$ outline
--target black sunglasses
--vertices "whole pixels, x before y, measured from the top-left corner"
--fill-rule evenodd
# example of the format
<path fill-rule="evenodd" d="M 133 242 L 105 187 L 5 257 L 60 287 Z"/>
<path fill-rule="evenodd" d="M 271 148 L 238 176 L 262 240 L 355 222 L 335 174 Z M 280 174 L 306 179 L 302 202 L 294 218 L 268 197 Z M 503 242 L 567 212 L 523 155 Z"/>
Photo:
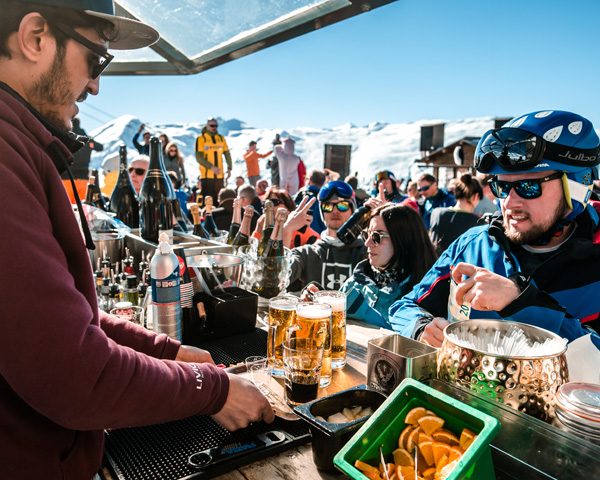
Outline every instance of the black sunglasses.
<path fill-rule="evenodd" d="M 389 234 L 383 232 L 375 231 L 370 232 L 366 230 L 362 230 L 361 232 L 361 236 L 364 242 L 367 242 L 369 238 L 370 237 L 375 245 L 379 245 L 381 242 L 383 238 L 390 238 Z"/>
<path fill-rule="evenodd" d="M 146 173 L 146 169 L 140 168 L 129 167 L 128 170 L 129 174 L 133 173 L 134 171 L 136 175 L 141 176 L 145 175 Z"/>
<path fill-rule="evenodd" d="M 65 36 L 81 44 L 94 54 L 88 57 L 88 63 L 91 79 L 97 79 L 108 66 L 114 57 L 105 49 L 99 45 L 89 40 L 68 26 L 61 24 L 55 24 L 54 27 Z"/>
<path fill-rule="evenodd" d="M 218 124 L 209 124 L 208 126 L 211 128 L 217 128 L 218 126 Z"/>
<path fill-rule="evenodd" d="M 564 174 L 561 172 L 557 172 L 545 177 L 534 179 L 524 179 L 512 182 L 500 180 L 495 177 L 491 179 L 488 183 L 492 192 L 497 198 L 504 199 L 508 197 L 510 190 L 514 188 L 515 192 L 522 198 L 528 200 L 538 198 L 542 195 L 542 188 L 541 184 L 553 180 L 561 178 Z"/>
<path fill-rule="evenodd" d="M 425 185 L 417 189 L 418 192 L 424 192 L 428 190 L 431 186 L 433 184 L 428 184 L 430 185 Z"/>
<path fill-rule="evenodd" d="M 272 202 L 274 207 L 276 207 L 282 204 L 283 203 L 282 200 L 281 200 L 277 198 L 269 198 L 268 200 Z"/>

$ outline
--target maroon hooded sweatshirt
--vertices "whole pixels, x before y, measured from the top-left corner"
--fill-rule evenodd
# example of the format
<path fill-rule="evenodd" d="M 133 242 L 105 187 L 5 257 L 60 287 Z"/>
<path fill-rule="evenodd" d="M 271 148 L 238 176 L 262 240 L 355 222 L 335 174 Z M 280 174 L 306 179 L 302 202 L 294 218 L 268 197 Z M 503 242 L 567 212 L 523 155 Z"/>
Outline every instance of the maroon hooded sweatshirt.
<path fill-rule="evenodd" d="M 137 426 L 170 421 L 196 414 L 213 414 L 221 409 L 226 399 L 229 385 L 227 374 L 211 365 L 174 362 L 180 343 L 99 312 L 90 261 L 56 166 L 72 158 L 63 138 L 30 106 L 6 85 L 0 84 L 0 332 L 0 479 L 91 479 L 100 466 L 103 447 L 103 429 Z"/>

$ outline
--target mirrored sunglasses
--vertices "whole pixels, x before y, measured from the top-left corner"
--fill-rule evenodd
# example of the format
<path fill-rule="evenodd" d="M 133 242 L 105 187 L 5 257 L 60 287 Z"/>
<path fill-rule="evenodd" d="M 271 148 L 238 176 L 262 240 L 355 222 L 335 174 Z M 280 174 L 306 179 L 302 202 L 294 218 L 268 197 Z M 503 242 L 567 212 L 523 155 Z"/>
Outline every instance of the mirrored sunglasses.
<path fill-rule="evenodd" d="M 366 230 L 362 230 L 361 232 L 361 236 L 364 242 L 367 242 L 369 238 L 370 237 L 375 245 L 379 245 L 381 242 L 383 238 L 390 238 L 390 235 L 386 233 L 378 231 L 372 231 L 370 232 Z"/>
<path fill-rule="evenodd" d="M 555 172 L 555 173 L 545 177 L 533 179 L 524 179 L 512 182 L 500 180 L 495 177 L 488 182 L 492 193 L 498 198 L 503 199 L 507 198 L 512 188 L 522 198 L 528 200 L 538 198 L 542 195 L 542 183 L 561 178 L 564 174 L 561 172 Z"/>
<path fill-rule="evenodd" d="M 336 206 L 339 212 L 344 212 L 348 211 L 351 207 L 351 202 L 343 200 L 345 201 L 340 201 L 336 203 L 332 202 L 322 202 L 320 205 L 321 211 L 325 213 L 329 213 L 333 212 L 333 211 Z"/>

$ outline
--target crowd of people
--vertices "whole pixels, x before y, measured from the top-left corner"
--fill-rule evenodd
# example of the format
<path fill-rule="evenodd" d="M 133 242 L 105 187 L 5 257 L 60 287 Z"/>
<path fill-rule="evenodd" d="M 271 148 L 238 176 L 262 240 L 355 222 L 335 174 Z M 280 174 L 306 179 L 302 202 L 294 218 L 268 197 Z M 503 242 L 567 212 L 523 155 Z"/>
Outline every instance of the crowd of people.
<path fill-rule="evenodd" d="M 77 102 L 99 93 L 99 76 L 113 58 L 107 50 L 144 48 L 159 40 L 156 30 L 138 21 L 116 15 L 111 1 L 73 2 L 69 0 L 0 0 L 3 18 L 0 27 L 0 219 L 4 231 L 0 237 L 0 298 L 4 341 L 0 361 L 0 477 L 15 479 L 46 478 L 95 478 L 103 454 L 103 430 L 164 422 L 205 413 L 232 431 L 254 422 L 273 422 L 274 414 L 267 400 L 251 382 L 215 366 L 209 353 L 121 320 L 98 309 L 95 284 L 86 247 L 93 246 L 85 218 L 81 218 L 84 240 L 59 175 L 66 174 L 77 203 L 81 207 L 70 166 L 81 143 L 71 133 Z M 562 110 L 527 113 L 481 136 L 473 163 L 483 180 L 467 172 L 452 182 L 453 194 L 428 172 L 408 181 L 399 181 L 390 170 L 375 174 L 370 197 L 353 176 L 343 181 L 332 171 L 314 170 L 307 174 L 292 138 L 274 139 L 270 183 L 255 168 L 260 155 L 251 143 L 247 153 L 248 178 L 235 188 L 227 188 L 232 165 L 230 151 L 214 117 L 209 119 L 195 145 L 201 176 L 195 191 L 217 199 L 221 212 L 223 229 L 227 229 L 234 199 L 254 207 L 254 236 L 260 236 L 264 201 L 289 210 L 283 233 L 291 258 L 290 289 L 308 294 L 319 289 L 340 289 L 348 294 L 348 315 L 438 347 L 448 320 L 448 302 L 468 307 L 468 317 L 514 320 L 546 328 L 571 342 L 584 338 L 600 349 L 600 338 L 595 331 L 600 313 L 600 221 L 592 187 L 598 169 L 600 141 L 589 119 Z M 129 174 L 138 192 L 148 168 L 149 135 L 142 126 L 132 140 L 140 155 L 130 161 Z M 167 167 L 180 187 L 189 182 L 178 147 L 163 134 L 162 141 Z M 371 210 L 362 235 L 348 244 L 337 237 L 340 230 L 362 204 Z"/>

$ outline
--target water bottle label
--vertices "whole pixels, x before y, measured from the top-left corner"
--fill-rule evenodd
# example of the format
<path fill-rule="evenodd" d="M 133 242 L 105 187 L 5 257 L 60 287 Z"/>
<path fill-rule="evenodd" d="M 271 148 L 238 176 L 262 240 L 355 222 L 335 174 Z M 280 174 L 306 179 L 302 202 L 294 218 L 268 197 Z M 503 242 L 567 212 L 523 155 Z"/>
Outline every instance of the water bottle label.
<path fill-rule="evenodd" d="M 179 270 L 177 267 L 170 276 L 160 279 L 151 278 L 152 292 L 152 301 L 157 304 L 175 303 L 179 303 L 180 299 L 180 283 Z"/>

